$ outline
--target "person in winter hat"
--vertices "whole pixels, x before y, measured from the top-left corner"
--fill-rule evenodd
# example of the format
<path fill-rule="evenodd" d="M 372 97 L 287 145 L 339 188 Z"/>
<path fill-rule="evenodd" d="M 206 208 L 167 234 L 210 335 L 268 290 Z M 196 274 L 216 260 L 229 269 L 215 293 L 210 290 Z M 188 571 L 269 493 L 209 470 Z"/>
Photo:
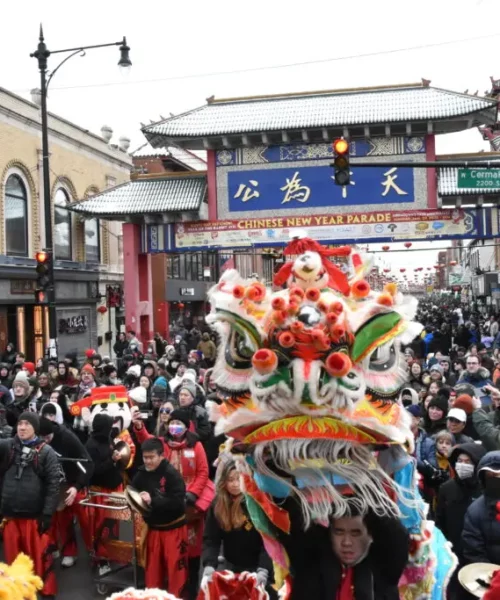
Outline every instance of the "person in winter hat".
<path fill-rule="evenodd" d="M 63 425 L 64 423 L 63 415 L 61 407 L 57 404 L 52 402 L 48 402 L 41 407 L 40 413 L 40 417 L 42 417 L 55 422 L 60 425 Z"/>
<path fill-rule="evenodd" d="M 442 396 L 438 396 L 433 398 L 428 405 L 424 418 L 423 426 L 428 435 L 432 435 L 446 428 L 446 418 L 448 411 L 448 401 Z"/>
<path fill-rule="evenodd" d="M 147 391 L 143 386 L 138 386 L 128 391 L 128 396 L 133 405 L 140 406 L 146 405 L 147 401 Z"/>
<path fill-rule="evenodd" d="M 411 387 L 407 387 L 402 390 L 401 395 L 401 401 L 404 407 L 407 408 L 412 405 L 417 405 L 419 401 L 418 393 Z"/>
<path fill-rule="evenodd" d="M 466 564 L 475 563 L 487 563 L 500 564 L 500 519 L 498 518 L 500 505 L 500 451 L 486 453 L 480 461 L 477 468 L 478 477 L 483 489 L 483 494 L 472 503 L 466 513 L 461 543 L 463 559 Z"/>
<path fill-rule="evenodd" d="M 207 411 L 195 402 L 197 391 L 196 384 L 190 381 L 185 381 L 179 387 L 178 399 L 180 407 L 185 410 L 189 417 L 192 424 L 190 428 L 193 431 L 199 436 L 200 441 L 205 442 L 212 436 L 212 427 L 209 421 Z"/>
<path fill-rule="evenodd" d="M 452 407 L 447 414 L 447 429 L 453 436 L 455 445 L 469 443 L 473 442 L 475 440 L 464 434 L 464 430 L 467 423 L 467 415 L 465 411 L 459 408 Z"/>
<path fill-rule="evenodd" d="M 28 373 L 28 376 L 32 376 L 35 372 L 35 364 L 32 362 L 27 362 L 25 361 L 22 366 L 22 370 Z"/>
<path fill-rule="evenodd" d="M 481 496 L 482 491 L 477 474 L 477 468 L 480 461 L 486 454 L 486 450 L 480 445 L 473 443 L 467 443 L 456 446 L 452 451 L 449 460 L 454 477 L 440 486 L 436 510 L 436 524 L 452 544 L 454 553 L 458 557 L 460 566 L 464 566 L 464 560 L 462 554 L 462 534 L 466 512 L 474 500 Z"/>

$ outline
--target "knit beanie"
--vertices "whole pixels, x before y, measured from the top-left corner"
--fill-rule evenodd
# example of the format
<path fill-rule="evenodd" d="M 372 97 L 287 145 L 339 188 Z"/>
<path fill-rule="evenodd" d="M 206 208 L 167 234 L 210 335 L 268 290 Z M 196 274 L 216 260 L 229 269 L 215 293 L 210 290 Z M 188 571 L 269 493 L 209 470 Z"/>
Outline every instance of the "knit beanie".
<path fill-rule="evenodd" d="M 182 390 L 186 390 L 192 397 L 194 400 L 196 397 L 196 387 L 194 383 L 195 382 L 187 381 L 183 381 L 179 387 L 179 394 Z"/>
<path fill-rule="evenodd" d="M 443 413 L 445 417 L 448 411 L 448 404 L 447 399 L 441 396 L 437 396 L 431 400 L 428 406 L 428 411 L 431 407 L 435 407 L 439 408 Z"/>
<path fill-rule="evenodd" d="M 35 364 L 31 362 L 25 362 L 23 363 L 23 367 L 27 372 L 28 370 L 29 375 L 33 375 L 33 374 L 35 370 Z"/>
<path fill-rule="evenodd" d="M 465 411 L 469 415 L 473 413 L 473 399 L 471 395 L 465 394 L 459 394 L 453 403 L 453 408 L 459 408 Z"/>
<path fill-rule="evenodd" d="M 185 425 L 186 429 L 189 429 L 190 425 L 190 420 L 189 413 L 186 411 L 182 409 L 176 409 L 170 413 L 170 421 L 176 420 L 181 422 Z"/>
<path fill-rule="evenodd" d="M 47 436 L 53 433 L 54 433 L 55 429 L 53 421 L 52 421 L 47 418 L 43 416 L 40 417 L 40 422 L 39 435 L 43 436 Z"/>
<path fill-rule="evenodd" d="M 107 364 L 103 367 L 102 371 L 105 376 L 109 377 L 113 372 L 117 372 L 117 369 L 115 365 L 111 364 Z"/>
<path fill-rule="evenodd" d="M 147 401 L 147 392 L 145 388 L 141 386 L 137 386 L 129 391 L 128 393 L 130 400 L 138 404 L 145 404 Z"/>
<path fill-rule="evenodd" d="M 40 420 L 37 414 L 33 412 L 26 411 L 22 413 L 19 417 L 18 422 L 22 421 L 26 421 L 30 423 L 34 429 L 35 435 L 39 435 L 40 427 Z"/>
<path fill-rule="evenodd" d="M 26 372 L 20 371 L 16 374 L 16 375 L 13 381 L 12 386 L 13 387 L 16 385 L 20 385 L 24 388 L 26 393 L 30 390 L 30 386 Z"/>
<path fill-rule="evenodd" d="M 49 402 L 44 404 L 41 408 L 40 412 L 40 416 L 43 417 L 50 415 L 55 416 L 56 422 L 60 425 L 62 425 L 64 421 L 61 407 L 57 404 L 53 402 Z"/>
<path fill-rule="evenodd" d="M 443 368 L 437 363 L 435 364 L 434 364 L 430 367 L 429 372 L 436 371 L 438 371 L 442 376 L 443 374 Z"/>
<path fill-rule="evenodd" d="M 417 404 L 413 404 L 409 406 L 406 409 L 413 417 L 420 418 L 422 417 L 422 411 L 421 407 Z"/>
<path fill-rule="evenodd" d="M 127 375 L 131 375 L 138 378 L 141 376 L 141 367 L 138 365 L 133 365 L 128 368 L 126 373 Z"/>
<path fill-rule="evenodd" d="M 95 371 L 91 364 L 86 364 L 82 366 L 81 370 L 81 374 L 86 373 L 88 373 L 95 377 Z"/>
<path fill-rule="evenodd" d="M 167 390 L 166 386 L 158 384 L 155 384 L 152 388 L 151 392 L 151 396 L 152 400 L 159 400 L 163 402 L 167 400 Z"/>

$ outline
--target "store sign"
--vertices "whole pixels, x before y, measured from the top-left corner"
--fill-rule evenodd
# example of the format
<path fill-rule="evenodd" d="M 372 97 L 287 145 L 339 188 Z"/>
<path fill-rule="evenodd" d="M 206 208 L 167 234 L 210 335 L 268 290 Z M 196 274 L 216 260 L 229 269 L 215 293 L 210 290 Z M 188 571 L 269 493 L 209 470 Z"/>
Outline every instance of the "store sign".
<path fill-rule="evenodd" d="M 305 231 L 309 237 L 325 243 L 343 243 L 449 239 L 473 237 L 495 237 L 492 227 L 492 212 L 486 219 L 484 213 L 493 209 L 471 210 L 462 210 L 382 211 L 366 213 L 328 214 L 308 216 L 278 216 L 274 217 L 183 223 L 175 224 L 175 245 L 172 250 L 211 248 L 225 248 L 282 245 L 288 243 L 296 228 Z"/>
<path fill-rule="evenodd" d="M 180 295 L 183 296 L 194 296 L 195 294 L 195 289 L 193 288 L 181 288 L 180 291 Z"/>
<path fill-rule="evenodd" d="M 78 334 L 87 331 L 88 327 L 88 320 L 86 315 L 79 315 L 66 318 L 60 318 L 58 324 L 58 328 L 59 334 Z"/>
<path fill-rule="evenodd" d="M 33 294 L 36 288 L 36 284 L 35 280 L 30 280 L 12 279 L 10 282 L 10 294 Z"/>

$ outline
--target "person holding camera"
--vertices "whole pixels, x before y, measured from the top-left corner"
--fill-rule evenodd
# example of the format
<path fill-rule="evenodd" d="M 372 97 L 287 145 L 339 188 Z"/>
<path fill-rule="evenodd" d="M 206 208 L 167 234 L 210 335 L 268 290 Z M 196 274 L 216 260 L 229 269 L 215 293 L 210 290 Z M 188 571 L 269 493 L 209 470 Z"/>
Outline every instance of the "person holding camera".
<path fill-rule="evenodd" d="M 500 450 L 500 391 L 492 385 L 487 385 L 483 388 L 485 393 L 487 393 L 491 399 L 492 411 L 486 412 L 483 407 L 483 403 L 480 398 L 474 397 L 472 400 L 473 411 L 472 416 L 472 422 L 480 440 L 488 452 Z"/>
<path fill-rule="evenodd" d="M 42 597 L 54 598 L 57 591 L 57 586 L 49 532 L 54 514 L 58 505 L 61 476 L 60 465 L 55 451 L 39 437 L 40 423 L 38 415 L 31 412 L 24 412 L 19 417 L 17 424 L 17 432 L 14 438 L 0 441 L 0 463 L 2 467 L 3 480 L 0 511 L 5 521 L 3 536 L 4 546 L 4 557 L 7 563 L 12 563 L 20 552 L 28 554 L 34 563 L 35 573 L 43 579 Z"/>

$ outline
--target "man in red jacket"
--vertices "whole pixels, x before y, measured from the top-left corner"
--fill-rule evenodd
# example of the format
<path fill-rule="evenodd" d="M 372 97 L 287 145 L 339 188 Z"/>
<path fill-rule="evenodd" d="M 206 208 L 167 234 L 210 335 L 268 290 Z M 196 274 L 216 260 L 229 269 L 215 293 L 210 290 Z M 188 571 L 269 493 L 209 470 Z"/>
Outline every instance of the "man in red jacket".
<path fill-rule="evenodd" d="M 188 579 L 188 538 L 185 513 L 185 485 L 181 474 L 165 459 L 162 441 L 156 438 L 149 438 L 141 446 L 144 466 L 140 468 L 132 482 L 132 486 L 139 491 L 142 499 L 149 509 L 143 518 L 148 528 L 146 541 L 145 582 L 147 588 L 165 589 L 177 597 L 183 597 Z M 167 582 L 164 586 L 166 576 Z"/>

